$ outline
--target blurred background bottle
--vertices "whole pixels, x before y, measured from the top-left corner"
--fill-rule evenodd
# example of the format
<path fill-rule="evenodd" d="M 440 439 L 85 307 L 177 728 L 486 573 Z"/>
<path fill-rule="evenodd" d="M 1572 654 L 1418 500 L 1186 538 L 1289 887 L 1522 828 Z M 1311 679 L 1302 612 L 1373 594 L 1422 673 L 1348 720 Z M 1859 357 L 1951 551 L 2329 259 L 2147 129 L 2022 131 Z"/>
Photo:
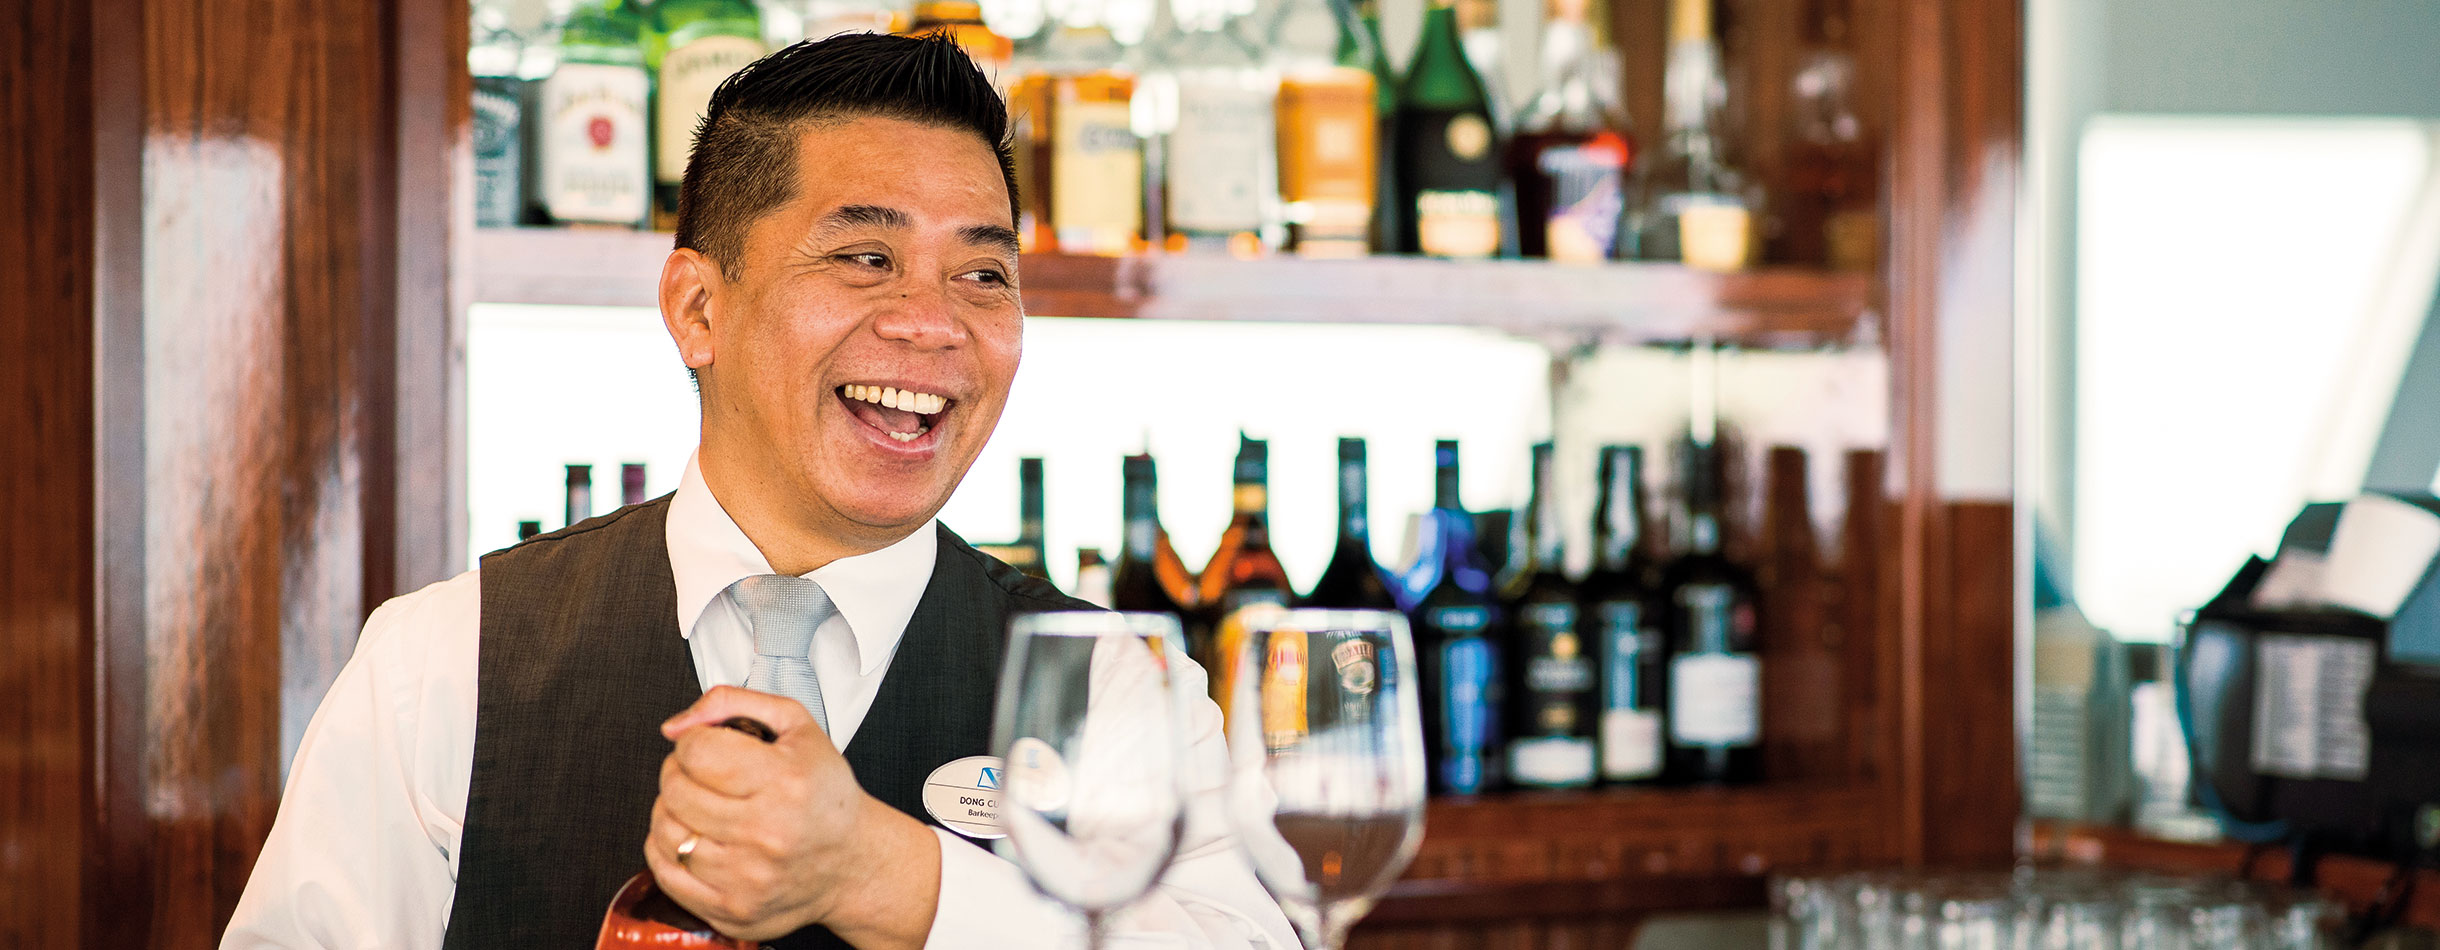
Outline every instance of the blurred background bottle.
<path fill-rule="evenodd" d="M 762 12 L 752 0 L 656 0 L 652 8 L 652 27 L 645 49 L 655 80 L 653 192 L 655 228 L 674 229 L 681 181 L 697 130 L 719 83 L 766 53 Z"/>
<path fill-rule="evenodd" d="M 1533 446 L 1531 464 L 1533 490 L 1524 517 L 1525 554 L 1511 571 L 1501 593 L 1510 623 L 1508 777 L 1518 787 L 1579 788 L 1591 786 L 1596 776 L 1595 728 L 1599 709 L 1596 670 L 1580 621 L 1578 586 L 1566 577 L 1564 530 L 1561 520 L 1552 442 Z"/>
<path fill-rule="evenodd" d="M 642 40 L 647 21 L 631 0 L 553 0 L 545 54 L 526 125 L 530 149 L 528 201 L 534 206 L 534 217 L 544 222 L 638 227 L 647 221 L 650 202 L 650 82 Z"/>
<path fill-rule="evenodd" d="M 1601 449 L 1593 533 L 1595 561 L 1580 587 L 1581 618 L 1597 659 L 1601 699 L 1597 732 L 1601 781 L 1614 784 L 1651 784 L 1662 777 L 1668 659 L 1665 636 L 1652 587 L 1655 572 L 1649 553 L 1641 446 L 1610 446 Z"/>
<path fill-rule="evenodd" d="M 1301 604 L 1312 607 L 1393 610 L 1397 606 L 1389 586 L 1371 552 L 1367 490 L 1367 453 L 1364 439 L 1341 438 L 1338 447 L 1338 470 L 1339 508 L 1337 538 L 1330 561 Z"/>
<path fill-rule="evenodd" d="M 475 216 L 479 227 L 509 227 L 519 224 L 524 211 L 522 142 L 527 83 L 520 74 L 524 53 L 525 40 L 509 29 L 507 13 L 495 2 L 472 4 L 468 64 L 473 83 L 471 138 L 475 173 Z"/>
<path fill-rule="evenodd" d="M 1402 252 L 1457 258 L 1485 258 L 1498 253 L 1501 243 L 1499 192 L 1501 179 L 1491 102 L 1483 82 L 1461 46 L 1453 0 L 1432 0 L 1418 49 L 1399 86 L 1396 153 Z"/>
<path fill-rule="evenodd" d="M 1380 149 L 1377 110 L 1382 90 L 1373 70 L 1381 55 L 1372 34 L 1344 0 L 1286 0 L 1271 30 L 1268 44 L 1279 74 L 1277 101 L 1278 184 L 1288 246 L 1301 256 L 1319 258 L 1361 257 L 1368 252 Z"/>
<path fill-rule="evenodd" d="M 1627 172 L 1634 155 L 1626 111 L 1620 97 L 1623 84 L 1616 53 L 1604 40 L 1607 10 L 1598 0 L 1551 0 L 1541 48 L 1541 84 L 1521 110 L 1515 137 L 1509 149 L 1509 169 L 1517 196 L 1518 244 L 1521 255 L 1574 263 L 1597 263 L 1615 255 L 1626 202 Z"/>
<path fill-rule="evenodd" d="M 1756 255 L 1755 197 L 1745 176 L 1732 163 L 1722 117 L 1730 93 L 1712 28 L 1712 0 L 1673 0 L 1670 19 L 1670 42 L 1664 76 L 1664 137 L 1659 149 L 1647 152 L 1639 167 L 1641 191 L 1629 237 L 1635 242 L 1631 255 L 1641 260 L 1680 261 L 1706 270 L 1733 271 L 1751 266 Z"/>
<path fill-rule="evenodd" d="M 1780 259 L 1793 263 L 1824 264 L 1838 270 L 1869 271 L 1878 266 L 1879 242 L 1876 148 L 1857 109 L 1857 65 L 1849 43 L 1849 0 L 1809 0 L 1806 22 L 1806 46 L 1793 79 L 1789 104 L 1793 121 L 1791 162 L 1783 202 Z"/>
<path fill-rule="evenodd" d="M 1497 639 L 1502 614 L 1489 575 L 1479 557 L 1472 520 L 1463 507 L 1459 492 L 1459 452 L 1457 442 L 1443 440 L 1435 446 L 1434 508 L 1424 516 L 1418 538 L 1418 559 L 1401 580 L 1415 605 L 1409 615 L 1418 657 L 1425 742 L 1433 789 L 1446 795 L 1474 795 L 1499 788 L 1502 773 L 1500 723 L 1504 708 L 1501 646 Z"/>

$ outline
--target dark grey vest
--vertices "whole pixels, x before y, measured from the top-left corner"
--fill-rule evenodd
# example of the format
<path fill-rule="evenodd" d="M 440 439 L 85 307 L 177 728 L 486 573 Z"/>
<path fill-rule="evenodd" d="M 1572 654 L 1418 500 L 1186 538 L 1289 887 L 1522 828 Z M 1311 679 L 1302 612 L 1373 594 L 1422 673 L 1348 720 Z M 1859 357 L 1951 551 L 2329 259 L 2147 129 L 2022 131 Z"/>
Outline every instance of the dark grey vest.
<path fill-rule="evenodd" d="M 444 948 L 579 948 L 593 945 L 607 904 L 625 879 L 640 870 L 662 760 L 670 749 L 657 727 L 702 695 L 686 641 L 676 628 L 675 592 L 664 532 L 669 498 L 665 495 L 483 557 L 476 732 L 456 892 Z M 994 696 L 1008 617 L 1014 612 L 1086 608 L 1084 604 L 981 553 L 942 527 L 935 571 L 845 757 L 868 794 L 933 825 L 920 800 L 921 784 L 933 768 L 960 757 L 987 754 Z M 845 946 L 825 929 L 807 928 L 772 944 L 780 948 Z"/>

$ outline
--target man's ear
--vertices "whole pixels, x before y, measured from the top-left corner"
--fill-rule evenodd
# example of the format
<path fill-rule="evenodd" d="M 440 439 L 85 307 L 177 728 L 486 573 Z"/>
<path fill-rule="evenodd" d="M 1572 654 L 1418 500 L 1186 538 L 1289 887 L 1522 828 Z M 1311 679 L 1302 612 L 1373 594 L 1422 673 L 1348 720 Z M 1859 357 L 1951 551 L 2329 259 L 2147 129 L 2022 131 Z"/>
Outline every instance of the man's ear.
<path fill-rule="evenodd" d="M 717 297 L 727 283 L 717 264 L 696 250 L 681 247 L 673 250 L 666 259 L 659 283 L 659 303 L 666 327 L 686 368 L 700 372 L 714 363 L 713 323 L 718 315 Z"/>

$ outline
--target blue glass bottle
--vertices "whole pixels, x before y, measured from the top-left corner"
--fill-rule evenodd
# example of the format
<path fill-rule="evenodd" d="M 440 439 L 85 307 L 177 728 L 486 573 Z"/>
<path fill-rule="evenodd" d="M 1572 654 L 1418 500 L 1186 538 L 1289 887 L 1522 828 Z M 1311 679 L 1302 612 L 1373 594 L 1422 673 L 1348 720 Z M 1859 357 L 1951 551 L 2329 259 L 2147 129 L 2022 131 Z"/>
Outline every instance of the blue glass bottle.
<path fill-rule="evenodd" d="M 1458 498 L 1458 443 L 1444 440 L 1435 445 L 1435 504 L 1422 521 L 1417 563 L 1400 577 L 1424 680 L 1422 708 L 1433 790 L 1442 795 L 1475 795 L 1501 785 L 1503 684 L 1501 643 L 1502 615 L 1489 572 L 1482 564 L 1474 542 L 1472 521 Z"/>

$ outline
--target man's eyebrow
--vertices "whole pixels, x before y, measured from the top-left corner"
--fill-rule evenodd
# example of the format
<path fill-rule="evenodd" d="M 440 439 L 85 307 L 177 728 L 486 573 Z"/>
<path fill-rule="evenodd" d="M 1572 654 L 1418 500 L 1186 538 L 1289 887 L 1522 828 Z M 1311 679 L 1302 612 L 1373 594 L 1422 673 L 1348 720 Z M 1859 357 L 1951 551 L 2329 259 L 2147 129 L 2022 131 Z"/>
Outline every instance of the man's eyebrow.
<path fill-rule="evenodd" d="M 959 237 L 967 243 L 989 246 L 1011 257 L 1017 256 L 1020 251 L 1019 235 L 1011 228 L 1000 225 L 975 225 L 960 229 Z"/>
<path fill-rule="evenodd" d="M 912 220 L 905 212 L 890 207 L 864 204 L 849 204 L 832 210 L 817 223 L 817 229 L 823 231 L 837 230 L 860 226 L 899 230 L 912 228 Z"/>

